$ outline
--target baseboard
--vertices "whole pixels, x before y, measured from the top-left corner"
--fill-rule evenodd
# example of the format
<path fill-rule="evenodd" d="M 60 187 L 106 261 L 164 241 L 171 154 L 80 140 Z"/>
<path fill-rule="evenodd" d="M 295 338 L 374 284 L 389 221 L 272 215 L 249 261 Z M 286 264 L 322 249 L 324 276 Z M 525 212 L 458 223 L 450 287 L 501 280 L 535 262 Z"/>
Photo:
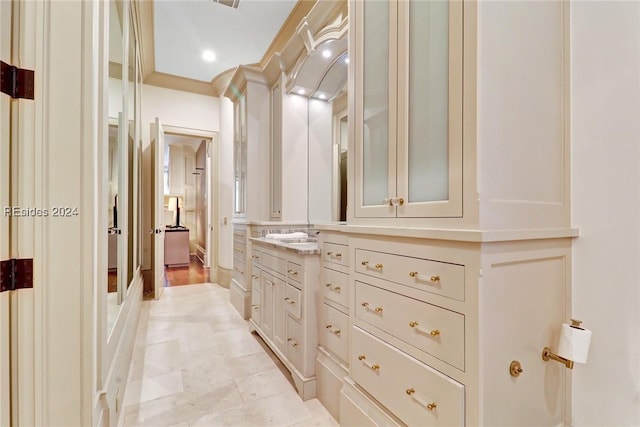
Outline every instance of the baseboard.
<path fill-rule="evenodd" d="M 218 279 L 217 283 L 221 286 L 225 288 L 229 289 L 231 284 L 231 280 L 233 275 L 233 269 L 228 269 L 224 267 L 220 266 L 218 266 Z"/>

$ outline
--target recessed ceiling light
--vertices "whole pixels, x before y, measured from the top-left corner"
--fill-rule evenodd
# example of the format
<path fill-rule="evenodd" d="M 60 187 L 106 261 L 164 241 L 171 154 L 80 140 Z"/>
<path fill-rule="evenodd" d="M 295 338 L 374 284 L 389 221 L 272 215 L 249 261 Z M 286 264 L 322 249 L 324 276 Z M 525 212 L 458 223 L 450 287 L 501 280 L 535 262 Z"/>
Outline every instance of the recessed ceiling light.
<path fill-rule="evenodd" d="M 297 93 L 301 95 L 304 95 L 306 93 L 304 89 L 298 89 Z"/>
<path fill-rule="evenodd" d="M 208 62 L 212 62 L 215 61 L 216 57 L 214 52 L 210 50 L 204 50 L 202 53 L 202 59 Z"/>
<path fill-rule="evenodd" d="M 331 57 L 331 51 L 327 49 L 326 49 L 322 51 L 322 55 L 324 58 L 328 58 Z"/>
<path fill-rule="evenodd" d="M 323 93 L 322 93 L 318 95 L 319 98 L 324 100 L 328 97 Z"/>

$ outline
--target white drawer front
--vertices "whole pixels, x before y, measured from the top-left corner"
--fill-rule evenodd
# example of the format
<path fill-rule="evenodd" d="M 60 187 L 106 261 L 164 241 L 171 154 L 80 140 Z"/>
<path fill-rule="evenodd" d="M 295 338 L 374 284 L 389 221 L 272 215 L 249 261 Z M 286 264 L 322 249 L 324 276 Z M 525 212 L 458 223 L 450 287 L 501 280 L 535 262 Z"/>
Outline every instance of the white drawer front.
<path fill-rule="evenodd" d="M 261 319 L 262 309 L 261 305 L 262 301 L 262 296 L 261 292 L 254 287 L 251 296 L 251 317 L 258 326 L 261 326 Z M 255 287 L 255 281 L 254 284 Z"/>
<path fill-rule="evenodd" d="M 286 311 L 299 320 L 301 319 L 302 311 L 301 307 L 302 303 L 301 298 L 302 294 L 300 290 L 287 283 L 285 291 L 284 304 Z"/>
<path fill-rule="evenodd" d="M 356 327 L 352 331 L 351 377 L 404 422 L 411 426 L 464 426 L 464 386 Z"/>
<path fill-rule="evenodd" d="M 262 264 L 263 266 L 281 274 L 286 276 L 286 260 L 282 259 L 283 258 L 276 257 L 268 253 L 263 253 L 262 258 Z"/>
<path fill-rule="evenodd" d="M 345 266 L 349 266 L 349 255 L 348 246 L 339 244 L 331 243 L 323 243 L 323 258 L 325 262 L 335 263 L 341 265 Z"/>
<path fill-rule="evenodd" d="M 465 297 L 464 288 L 464 266 L 429 260 L 360 249 L 355 250 L 356 255 L 355 266 L 356 272 L 402 284 L 424 291 L 463 301 Z"/>
<path fill-rule="evenodd" d="M 262 291 L 261 280 L 260 278 L 261 274 L 261 269 L 255 266 L 254 266 L 252 270 L 252 276 L 251 274 L 252 284 L 252 290 Z"/>
<path fill-rule="evenodd" d="M 258 265 L 262 264 L 262 252 L 258 250 L 254 249 L 253 248 L 251 257 L 254 265 Z"/>
<path fill-rule="evenodd" d="M 303 338 L 303 330 L 301 325 L 291 317 L 287 315 L 287 331 L 286 354 L 287 357 L 298 369 L 303 370 L 303 352 L 304 345 Z"/>
<path fill-rule="evenodd" d="M 287 263 L 287 277 L 299 283 L 301 281 L 304 275 L 304 271 L 302 266 L 296 263 L 290 261 L 288 262 Z M 295 286 L 299 286 L 299 284 L 298 285 Z"/>
<path fill-rule="evenodd" d="M 350 291 L 349 276 L 344 273 L 329 269 L 325 267 L 322 271 L 321 287 L 323 296 L 328 299 L 337 303 L 347 308 L 349 307 L 349 299 Z"/>
<path fill-rule="evenodd" d="M 246 250 L 246 246 L 244 244 L 234 243 L 234 254 L 235 256 L 239 256 L 244 258 Z"/>
<path fill-rule="evenodd" d="M 356 313 L 356 317 L 452 365 L 459 369 L 464 370 L 464 315 L 407 297 L 356 281 Z"/>
<path fill-rule="evenodd" d="M 350 333 L 349 326 L 349 317 L 337 310 L 323 303 L 321 309 L 321 321 L 319 327 L 319 338 L 320 344 L 329 350 L 334 353 L 344 361 L 348 361 L 349 343 L 349 337 Z"/>

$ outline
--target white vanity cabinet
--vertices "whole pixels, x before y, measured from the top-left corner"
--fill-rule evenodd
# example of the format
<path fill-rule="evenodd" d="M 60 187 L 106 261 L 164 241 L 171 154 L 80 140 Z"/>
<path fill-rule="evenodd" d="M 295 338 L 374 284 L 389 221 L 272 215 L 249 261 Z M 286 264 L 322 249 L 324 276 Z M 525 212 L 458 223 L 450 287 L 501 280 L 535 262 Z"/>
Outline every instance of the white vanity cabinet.
<path fill-rule="evenodd" d="M 321 231 L 318 237 L 321 247 L 322 255 L 319 291 L 320 299 L 319 303 L 318 324 L 319 343 L 316 361 L 317 389 L 317 397 L 335 419 L 342 421 L 340 417 L 340 391 L 343 386 L 343 379 L 348 375 L 351 326 L 350 320 L 351 306 L 350 254 L 347 234 Z"/>
<path fill-rule="evenodd" d="M 540 358 L 544 346 L 557 346 L 561 325 L 569 316 L 570 303 L 566 295 L 570 280 L 571 238 L 490 242 L 465 242 L 389 236 L 350 235 L 349 244 L 353 264 L 351 279 L 351 339 L 348 380 L 344 381 L 340 402 L 341 420 L 358 419 L 375 413 L 378 420 L 396 419 L 409 425 L 441 426 L 488 425 L 525 425 L 556 426 L 567 422 L 568 400 L 568 371 L 562 364 L 545 362 Z M 518 377 L 510 374 L 511 361 L 518 361 L 524 370 Z"/>
<path fill-rule="evenodd" d="M 232 304 L 244 319 L 248 319 L 252 314 L 251 304 L 253 304 L 252 299 L 251 292 L 253 280 L 251 276 L 251 266 L 249 262 L 249 256 L 250 246 L 248 240 L 248 236 L 250 229 L 246 224 L 238 223 L 234 223 L 233 228 L 233 272 L 230 287 L 230 300 Z"/>
<path fill-rule="evenodd" d="M 264 340 L 290 371 L 299 395 L 305 400 L 316 397 L 316 383 L 315 360 L 318 339 L 317 308 L 319 269 L 319 257 L 316 250 L 309 253 L 279 247 L 275 244 L 267 243 L 260 239 L 252 239 L 253 253 L 252 261 L 254 275 L 259 276 L 260 288 L 260 299 L 255 295 L 253 304 L 258 307 L 260 314 L 252 315 L 250 325 Z"/>

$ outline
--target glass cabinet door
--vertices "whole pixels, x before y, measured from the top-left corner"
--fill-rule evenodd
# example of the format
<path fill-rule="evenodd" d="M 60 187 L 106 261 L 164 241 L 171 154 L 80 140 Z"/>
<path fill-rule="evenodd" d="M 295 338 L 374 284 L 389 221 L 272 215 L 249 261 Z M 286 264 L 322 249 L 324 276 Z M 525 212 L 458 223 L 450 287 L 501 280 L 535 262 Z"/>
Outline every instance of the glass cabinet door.
<path fill-rule="evenodd" d="M 462 2 L 450 1 L 418 1 L 399 2 L 398 25 L 398 40 L 399 48 L 398 127 L 397 196 L 404 201 L 398 205 L 398 216 L 417 217 L 444 217 L 461 216 L 462 176 Z"/>
<path fill-rule="evenodd" d="M 354 1 L 357 32 L 356 39 L 357 48 L 355 62 L 356 104 L 356 173 L 358 178 L 356 188 L 356 205 L 355 216 L 370 217 L 395 216 L 395 208 L 389 205 L 389 199 L 395 195 L 396 188 L 395 177 L 395 89 L 396 71 L 395 26 L 394 22 L 398 4 L 393 1 Z"/>

